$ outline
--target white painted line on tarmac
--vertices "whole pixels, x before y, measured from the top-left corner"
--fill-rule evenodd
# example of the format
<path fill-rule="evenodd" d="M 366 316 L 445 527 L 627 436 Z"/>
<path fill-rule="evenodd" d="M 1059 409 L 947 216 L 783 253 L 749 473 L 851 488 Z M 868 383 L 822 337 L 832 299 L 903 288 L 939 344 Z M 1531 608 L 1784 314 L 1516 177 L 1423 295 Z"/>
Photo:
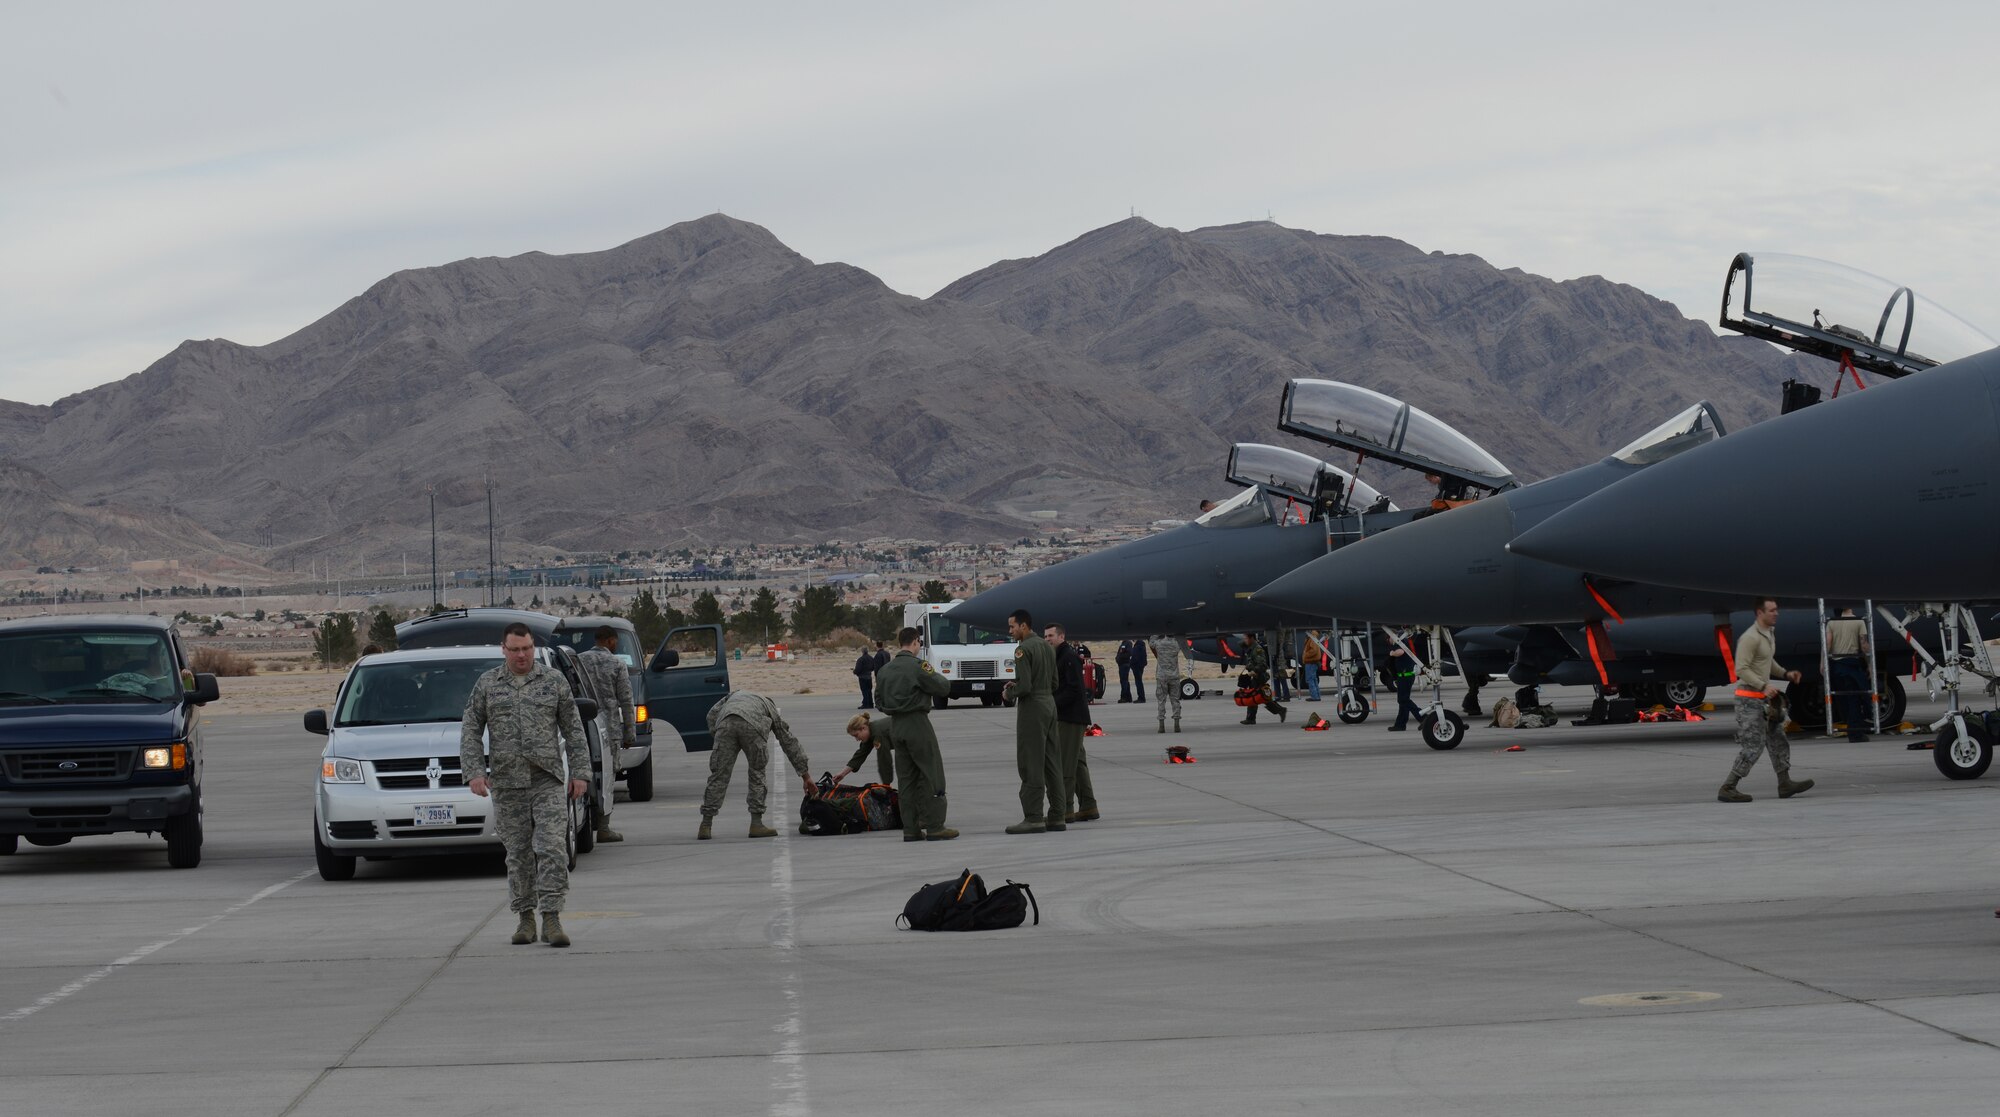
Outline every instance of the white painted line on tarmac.
<path fill-rule="evenodd" d="M 800 961 L 796 950 L 793 875 L 789 836 L 781 826 L 772 867 L 772 885 L 779 898 L 779 910 L 769 925 L 769 939 L 780 961 L 787 1017 L 772 1029 L 783 1040 L 773 1056 L 772 1086 L 774 1093 L 769 1113 L 774 1117 L 810 1117 L 803 1039 L 803 995 Z"/>
<path fill-rule="evenodd" d="M 211 917 L 203 923 L 183 929 L 167 938 L 142 946 L 102 967 L 75 980 L 25 1006 L 0 1017 L 0 1025 L 27 1018 L 84 990 L 124 968 L 209 927 L 314 874 L 315 868 L 268 887 Z"/>

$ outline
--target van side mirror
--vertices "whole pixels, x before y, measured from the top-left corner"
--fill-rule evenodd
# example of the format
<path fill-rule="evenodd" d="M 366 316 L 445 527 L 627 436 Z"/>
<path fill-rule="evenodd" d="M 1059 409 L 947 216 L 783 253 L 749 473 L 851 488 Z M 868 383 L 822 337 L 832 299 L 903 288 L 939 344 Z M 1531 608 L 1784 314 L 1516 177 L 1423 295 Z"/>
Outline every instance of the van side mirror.
<path fill-rule="evenodd" d="M 588 722 L 598 717 L 599 709 L 598 703 L 593 699 L 587 698 L 575 698 L 575 703 L 580 720 Z"/>
<path fill-rule="evenodd" d="M 322 736 L 329 735 L 329 729 L 326 711 L 322 709 L 313 709 L 305 712 L 303 716 L 304 729 L 308 732 Z"/>
<path fill-rule="evenodd" d="M 659 651 L 649 665 L 649 669 L 654 672 L 661 672 L 678 666 L 680 657 L 678 650 L 666 648 Z"/>

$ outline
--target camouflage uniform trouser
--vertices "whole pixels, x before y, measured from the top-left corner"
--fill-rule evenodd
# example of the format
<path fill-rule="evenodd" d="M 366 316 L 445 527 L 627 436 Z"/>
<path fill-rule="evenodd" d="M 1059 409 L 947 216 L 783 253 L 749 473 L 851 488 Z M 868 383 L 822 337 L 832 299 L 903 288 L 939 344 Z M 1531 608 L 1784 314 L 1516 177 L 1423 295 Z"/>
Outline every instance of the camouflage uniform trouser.
<path fill-rule="evenodd" d="M 1155 688 L 1156 704 L 1159 719 L 1164 720 L 1167 716 L 1167 708 L 1170 701 L 1172 708 L 1172 717 L 1177 720 L 1181 717 L 1181 675 L 1161 672 L 1155 675 Z"/>
<path fill-rule="evenodd" d="M 1070 810 L 1085 812 L 1098 810 L 1090 779 L 1084 742 L 1087 725 L 1059 722 L 1057 728 L 1059 767 L 1062 772 L 1066 799 Z"/>
<path fill-rule="evenodd" d="M 763 815 L 767 803 L 770 748 L 768 740 L 740 718 L 725 715 L 716 726 L 710 760 L 710 775 L 706 785 L 700 810 L 703 816 L 712 817 L 719 813 L 739 752 L 745 756 L 748 766 L 748 808 L 751 815 Z"/>
<path fill-rule="evenodd" d="M 568 836 L 569 818 L 566 783 L 537 770 L 531 787 L 524 789 L 493 788 L 491 792 L 496 830 L 505 846 L 511 910 L 519 914 L 533 911 L 558 912 L 564 910 L 568 885 Z"/>
<path fill-rule="evenodd" d="M 1749 773 L 1759 756 L 1768 748 L 1773 766 L 1781 781 L 1787 777 L 1790 767 L 1789 742 L 1783 731 L 1783 722 L 1773 723 L 1766 718 L 1767 704 L 1761 701 L 1737 696 L 1736 701 L 1736 721 L 1735 740 L 1741 750 L 1730 772 L 1730 781 L 1740 780 Z"/>

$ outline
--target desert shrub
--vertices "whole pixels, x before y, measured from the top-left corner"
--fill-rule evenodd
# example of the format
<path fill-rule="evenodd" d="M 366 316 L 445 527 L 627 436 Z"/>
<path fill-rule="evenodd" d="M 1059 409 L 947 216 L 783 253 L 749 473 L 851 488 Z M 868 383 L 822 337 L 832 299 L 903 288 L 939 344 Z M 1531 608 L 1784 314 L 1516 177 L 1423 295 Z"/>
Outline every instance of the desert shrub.
<path fill-rule="evenodd" d="M 257 665 L 249 656 L 219 647 L 196 647 L 190 657 L 192 668 L 196 672 L 213 674 L 222 677 L 242 677 L 257 674 Z"/>

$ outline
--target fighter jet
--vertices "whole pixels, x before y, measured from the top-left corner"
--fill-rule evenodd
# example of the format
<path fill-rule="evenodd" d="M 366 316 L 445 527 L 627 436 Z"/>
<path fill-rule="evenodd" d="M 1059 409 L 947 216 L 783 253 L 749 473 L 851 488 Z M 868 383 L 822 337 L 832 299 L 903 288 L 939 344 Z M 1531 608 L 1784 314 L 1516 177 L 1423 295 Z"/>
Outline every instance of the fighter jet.
<path fill-rule="evenodd" d="M 1315 621 L 1249 600 L 1255 589 L 1324 553 L 1332 542 L 1407 521 L 1412 517 L 1346 471 L 1295 450 L 1245 442 L 1232 448 L 1225 477 L 1244 490 L 1186 524 L 1017 577 L 959 604 L 953 613 L 983 627 L 1003 626 L 1007 613 L 1025 606 L 1040 620 L 1060 621 L 1074 638 L 1094 639 L 1161 634 L 1188 636 L 1302 626 Z"/>
<path fill-rule="evenodd" d="M 1870 367 L 1881 351 L 1921 371 L 1789 414 L 1633 474 L 1524 528 L 1509 546 L 1514 554 L 1572 567 L 1591 579 L 1614 578 L 1738 594 L 1850 600 L 1940 601 L 2000 598 L 2000 564 L 1992 559 L 2000 539 L 2000 480 L 1991 475 L 2000 455 L 2000 354 L 1984 334 L 1896 286 L 1871 334 L 1839 324 L 1876 315 L 1751 309 L 1749 257 L 1740 255 L 1730 274 L 1745 272 L 1743 310 L 1735 314 L 1726 288 L 1722 324 L 1810 351 L 1840 347 L 1852 365 Z M 1662 524 L 1699 524 L 1699 530 L 1662 530 Z M 1933 359 L 1963 357 L 1932 368 Z"/>

